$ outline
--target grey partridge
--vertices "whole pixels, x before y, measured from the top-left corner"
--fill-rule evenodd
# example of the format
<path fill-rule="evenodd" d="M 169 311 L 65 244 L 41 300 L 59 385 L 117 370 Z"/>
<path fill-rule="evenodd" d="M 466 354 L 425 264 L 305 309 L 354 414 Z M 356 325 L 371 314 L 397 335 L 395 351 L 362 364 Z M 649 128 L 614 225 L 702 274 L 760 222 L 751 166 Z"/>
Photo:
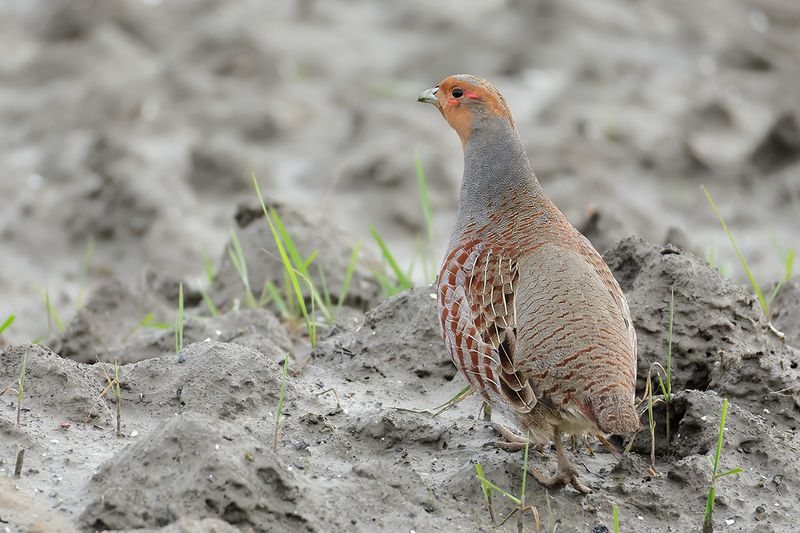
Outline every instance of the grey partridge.
<path fill-rule="evenodd" d="M 569 484 L 584 494 L 590 490 L 578 480 L 577 470 L 565 455 L 561 434 L 623 434 L 637 431 L 640 426 L 634 403 L 636 372 L 636 337 L 624 294 L 604 261 L 586 238 L 576 230 L 544 192 L 534 173 L 505 99 L 491 83 L 470 75 L 456 75 L 421 93 L 419 101 L 434 104 L 461 139 L 464 155 L 464 169 L 456 222 L 438 279 L 438 308 L 441 333 L 454 364 L 486 402 L 502 410 L 535 445 L 554 441 L 559 466 L 555 475 L 549 478 L 533 467 L 529 472 L 544 486 L 558 489 Z M 496 429 L 511 440 L 523 440 L 501 426 Z"/>

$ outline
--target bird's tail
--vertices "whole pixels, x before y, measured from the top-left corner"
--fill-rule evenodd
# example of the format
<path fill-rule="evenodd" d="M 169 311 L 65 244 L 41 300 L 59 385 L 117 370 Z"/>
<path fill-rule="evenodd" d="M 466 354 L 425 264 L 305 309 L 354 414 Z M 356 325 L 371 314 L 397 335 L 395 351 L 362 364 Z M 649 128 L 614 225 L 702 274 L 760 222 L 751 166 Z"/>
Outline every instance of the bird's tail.
<path fill-rule="evenodd" d="M 637 432 L 641 429 L 640 420 L 635 407 L 633 395 L 624 390 L 613 390 L 605 394 L 601 400 L 594 405 L 594 409 L 598 424 L 601 430 L 606 433 L 613 434 L 625 434 Z"/>

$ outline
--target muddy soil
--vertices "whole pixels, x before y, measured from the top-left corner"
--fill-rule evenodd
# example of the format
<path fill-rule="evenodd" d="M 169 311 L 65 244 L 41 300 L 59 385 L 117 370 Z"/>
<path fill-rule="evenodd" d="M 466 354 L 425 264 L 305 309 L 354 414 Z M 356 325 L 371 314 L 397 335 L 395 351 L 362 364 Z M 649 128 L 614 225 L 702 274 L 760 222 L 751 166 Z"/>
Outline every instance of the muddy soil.
<path fill-rule="evenodd" d="M 523 455 L 498 450 L 474 395 L 434 417 L 428 410 L 444 403 L 464 387 L 436 332 L 433 290 L 420 265 L 439 261 L 454 217 L 461 171 L 460 143 L 434 110 L 415 102 L 418 93 L 451 73 L 468 72 L 488 77 L 504 91 L 544 189 L 607 259 L 628 298 L 639 339 L 639 396 L 655 363 L 666 365 L 670 300 L 674 302 L 671 405 L 654 407 L 656 462 L 650 472 L 650 432 L 641 432 L 622 461 L 593 440 L 576 442 L 571 452 L 592 493 L 546 492 L 529 479 L 527 501 L 538 509 L 544 531 L 610 531 L 612 505 L 619 505 L 623 531 L 697 531 L 702 519 L 723 399 L 730 401 L 721 468 L 744 470 L 718 481 L 714 531 L 789 532 L 800 530 L 800 369 L 800 279 L 783 282 L 766 318 L 699 186 L 707 185 L 768 297 L 783 274 L 790 249 L 800 249 L 800 4 L 787 0 L 677 0 L 657 5 L 609 0 L 509 0 L 444 2 L 248 1 L 6 0 L 0 7 L 0 323 L 13 312 L 17 319 L 0 337 L 0 531 L 495 531 L 474 473 L 478 462 L 496 485 L 518 494 Z M 328 287 L 336 315 L 312 349 L 304 326 L 273 301 L 252 310 L 230 252 L 235 231 L 248 267 L 248 282 L 257 300 L 268 282 L 283 291 L 286 281 L 277 250 L 252 189 L 253 172 L 301 253 L 314 258 L 310 276 Z M 382 267 L 369 226 L 376 226 L 404 267 L 414 262 L 416 287 L 387 299 L 374 272 Z M 429 247 L 414 174 L 416 154 L 426 170 L 436 243 Z M 176 353 L 172 325 L 180 286 L 187 306 L 183 349 Z M 531 450 L 531 462 L 546 470 L 554 468 L 553 449 Z M 351 253 L 362 244 L 349 289 L 339 302 Z M 289 368 L 278 438 L 276 420 L 285 359 Z M 514 510 L 509 501 L 495 494 L 497 522 Z M 28 366 L 21 410 L 16 395 L 22 362 Z M 120 403 L 108 385 L 119 372 Z M 19 451 L 24 449 L 21 476 L 13 475 Z M 499 531 L 517 531 L 515 515 Z"/>
<path fill-rule="evenodd" d="M 434 286 L 423 286 L 399 294 L 325 332 L 304 368 L 283 327 L 267 310 L 232 311 L 214 318 L 193 315 L 188 322 L 185 348 L 177 355 L 162 343 L 129 337 L 118 350 L 120 354 L 140 353 L 148 356 L 119 366 L 121 434 L 116 435 L 116 400 L 113 392 L 102 393 L 116 370 L 107 362 L 92 364 L 73 352 L 86 328 L 104 331 L 105 314 L 80 313 L 61 338 L 61 355 L 40 344 L 7 347 L 0 355 L 0 383 L 14 384 L 24 358 L 28 365 L 20 428 L 16 426 L 16 394 L 3 396 L 0 449 L 7 502 L 2 517 L 10 531 L 99 530 L 174 531 L 489 531 L 492 523 L 474 475 L 474 463 L 481 463 L 491 481 L 514 492 L 520 487 L 522 456 L 486 446 L 496 439 L 480 414 L 480 403 L 474 395 L 435 417 L 425 410 L 443 404 L 463 386 L 436 333 Z M 572 451 L 582 478 L 594 491 L 586 497 L 570 490 L 547 494 L 541 487 L 529 483 L 528 502 L 537 508 L 546 531 L 604 531 L 611 526 L 611 507 L 618 504 L 626 531 L 692 531 L 701 523 L 710 474 L 708 459 L 714 454 L 723 398 L 730 400 L 721 468 L 741 468 L 743 473 L 720 480 L 715 518 L 719 531 L 793 531 L 800 520 L 797 507 L 800 443 L 796 432 L 800 407 L 800 354 L 765 322 L 753 296 L 689 253 L 631 238 L 605 254 L 627 294 L 640 339 L 639 375 L 644 378 L 655 361 L 665 365 L 669 300 L 674 293 L 673 392 L 669 408 L 655 406 L 656 475 L 649 471 L 650 437 L 645 431 L 636 438 L 631 452 L 619 461 L 597 442 L 580 440 Z M 290 359 L 277 446 L 275 438 L 283 359 Z M 99 288 L 86 309 L 96 309 L 101 301 L 115 308 L 105 293 L 118 294 L 119 284 Z M 530 461 L 545 469 L 554 467 L 552 449 L 532 450 Z M 20 478 L 11 477 L 18 450 L 26 450 Z M 501 519 L 514 507 L 496 496 L 495 511 Z M 800 334 L 797 323 L 783 331 L 788 339 Z M 669 442 L 664 433 L 668 416 L 672 427 Z M 517 530 L 514 518 L 500 530 Z"/>

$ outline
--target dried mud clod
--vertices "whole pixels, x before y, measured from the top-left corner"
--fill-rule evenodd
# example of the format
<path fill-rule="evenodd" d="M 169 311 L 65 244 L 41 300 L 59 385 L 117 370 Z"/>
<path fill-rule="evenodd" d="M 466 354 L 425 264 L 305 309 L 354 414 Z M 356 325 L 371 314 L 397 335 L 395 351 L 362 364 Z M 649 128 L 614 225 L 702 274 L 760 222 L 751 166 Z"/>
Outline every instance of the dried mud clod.
<path fill-rule="evenodd" d="M 641 394 L 648 373 L 655 363 L 666 365 L 670 295 L 674 289 L 674 318 L 672 348 L 672 386 L 675 391 L 686 389 L 706 390 L 713 389 L 757 411 L 767 410 L 769 414 L 794 421 L 800 416 L 800 373 L 797 369 L 798 351 L 784 343 L 772 332 L 755 299 L 746 289 L 725 278 L 700 258 L 675 248 L 663 248 L 636 238 L 627 238 L 603 255 L 626 293 L 638 336 L 638 389 Z"/>
<path fill-rule="evenodd" d="M 40 422 L 47 427 L 56 428 L 64 419 L 78 425 L 87 424 L 103 427 L 112 427 L 114 418 L 112 410 L 100 396 L 103 386 L 100 376 L 96 368 L 63 358 L 43 345 L 18 345 L 11 346 L 0 352 L 0 391 L 8 385 L 16 389 L 23 357 L 27 360 L 25 378 L 22 425 L 26 426 L 35 421 Z M 13 410 L 8 410 L 10 415 L 16 408 L 17 394 L 6 393 L 2 398 L 4 404 L 13 402 Z"/>
<path fill-rule="evenodd" d="M 78 311 L 63 333 L 57 335 L 51 343 L 54 351 L 67 358 L 86 363 L 93 363 L 98 360 L 123 364 L 160 357 L 174 350 L 174 333 L 171 329 L 153 328 L 141 324 L 144 318 L 152 314 L 153 322 L 170 323 L 174 318 L 175 308 L 168 305 L 163 293 L 154 291 L 149 285 L 135 288 L 113 279 L 101 285 L 94 290 L 86 305 Z M 184 328 L 184 343 L 188 344 L 209 339 L 220 342 L 228 342 L 256 349 L 277 362 L 292 351 L 292 343 L 286 331 L 271 312 L 265 309 L 251 309 L 231 312 L 214 317 L 195 316 L 198 308 L 189 311 Z M 196 300 L 195 305 L 204 305 Z"/>
<path fill-rule="evenodd" d="M 204 518 L 219 518 L 232 525 L 260 531 L 315 531 L 314 502 L 308 500 L 306 484 L 292 473 L 275 454 L 239 425 L 194 414 L 188 414 L 169 420 L 143 440 L 132 445 L 106 463 L 92 478 L 88 505 L 81 516 L 82 526 L 94 529 L 124 529 L 165 526 L 183 517 Z"/>

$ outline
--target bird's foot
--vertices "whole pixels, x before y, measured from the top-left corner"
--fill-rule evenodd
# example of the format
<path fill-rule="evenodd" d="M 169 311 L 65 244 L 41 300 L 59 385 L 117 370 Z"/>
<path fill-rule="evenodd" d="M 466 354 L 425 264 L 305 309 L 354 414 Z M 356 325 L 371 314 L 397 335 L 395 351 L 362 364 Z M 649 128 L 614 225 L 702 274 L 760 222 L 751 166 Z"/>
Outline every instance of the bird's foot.
<path fill-rule="evenodd" d="M 579 481 L 577 471 L 574 465 L 568 461 L 559 462 L 557 472 L 551 477 L 546 476 L 540 471 L 534 467 L 529 466 L 528 472 L 535 478 L 537 482 L 546 488 L 553 489 L 560 489 L 570 484 L 577 491 L 583 494 L 587 494 L 592 491 Z"/>
<path fill-rule="evenodd" d="M 502 449 L 506 451 L 513 452 L 524 450 L 525 446 L 528 441 L 503 425 L 499 423 L 495 422 L 488 424 L 490 428 L 506 440 L 504 441 L 497 441 L 489 443 L 491 446 Z"/>

